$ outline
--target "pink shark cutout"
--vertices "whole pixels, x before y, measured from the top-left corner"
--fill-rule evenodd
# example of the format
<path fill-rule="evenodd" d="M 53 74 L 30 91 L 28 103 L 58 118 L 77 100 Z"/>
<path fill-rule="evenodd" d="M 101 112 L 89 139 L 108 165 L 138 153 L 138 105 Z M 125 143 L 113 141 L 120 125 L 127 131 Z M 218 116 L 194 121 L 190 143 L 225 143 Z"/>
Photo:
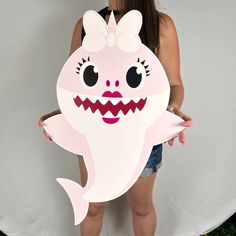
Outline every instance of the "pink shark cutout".
<path fill-rule="evenodd" d="M 133 185 L 140 175 L 147 161 L 153 146 L 166 141 L 174 137 L 185 128 L 183 124 L 183 119 L 167 111 L 170 89 L 167 77 L 163 68 L 155 54 L 142 43 L 138 35 L 142 24 L 142 16 L 140 12 L 133 10 L 126 14 L 117 25 L 112 13 L 108 25 L 100 15 L 93 11 L 86 12 L 83 19 L 86 34 L 81 47 L 72 54 L 63 67 L 57 83 L 57 94 L 59 106 L 62 114 L 54 116 L 44 121 L 44 128 L 54 142 L 70 152 L 83 155 L 88 174 L 88 180 L 84 188 L 72 180 L 57 177 L 57 180 L 66 191 L 72 203 L 75 219 L 75 225 L 79 224 L 86 216 L 88 210 L 89 202 L 102 202 L 114 199 L 122 195 Z"/>

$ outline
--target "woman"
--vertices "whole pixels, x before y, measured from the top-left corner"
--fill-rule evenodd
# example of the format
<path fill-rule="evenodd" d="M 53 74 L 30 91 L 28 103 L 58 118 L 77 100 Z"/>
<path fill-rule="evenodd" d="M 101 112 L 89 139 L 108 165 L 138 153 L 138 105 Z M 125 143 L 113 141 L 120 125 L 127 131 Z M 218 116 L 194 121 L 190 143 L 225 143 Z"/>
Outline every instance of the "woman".
<path fill-rule="evenodd" d="M 180 63 L 178 39 L 173 20 L 166 14 L 158 12 L 155 7 L 154 0 L 109 0 L 109 6 L 98 12 L 108 22 L 111 10 L 114 10 L 117 23 L 123 15 L 130 10 L 135 9 L 139 10 L 143 16 L 143 26 L 140 33 L 141 41 L 155 53 L 161 62 L 167 74 L 171 88 L 171 93 L 169 103 L 168 110 L 182 117 L 185 121 L 185 126 L 190 127 L 192 122 L 191 118 L 184 114 L 179 110 L 183 101 L 184 93 L 183 84 L 180 75 Z M 135 235 L 153 236 L 155 233 L 157 217 L 152 199 L 152 194 L 154 182 L 157 174 L 157 169 L 161 166 L 162 154 L 162 144 L 153 147 L 149 158 L 145 168 L 141 174 L 140 178 L 136 182 L 126 193 L 127 200 L 132 213 L 133 226 Z M 104 212 L 108 202 L 90 203 L 88 214 L 81 224 L 81 236 L 98 236 L 101 230 Z M 76 25 L 73 33 L 70 54 L 71 54 L 80 46 L 85 33 L 84 32 L 81 18 Z M 87 173 L 83 158 L 79 157 L 79 163 L 82 186 L 86 186 L 87 177 Z M 41 127 L 43 121 L 53 115 L 59 114 L 61 110 L 57 110 L 45 115 L 40 118 L 39 124 Z M 185 144 L 185 134 L 184 131 L 178 134 L 180 143 Z M 174 138 L 168 141 L 169 146 L 173 146 Z M 43 133 L 48 140 L 51 140 L 47 133 Z"/>

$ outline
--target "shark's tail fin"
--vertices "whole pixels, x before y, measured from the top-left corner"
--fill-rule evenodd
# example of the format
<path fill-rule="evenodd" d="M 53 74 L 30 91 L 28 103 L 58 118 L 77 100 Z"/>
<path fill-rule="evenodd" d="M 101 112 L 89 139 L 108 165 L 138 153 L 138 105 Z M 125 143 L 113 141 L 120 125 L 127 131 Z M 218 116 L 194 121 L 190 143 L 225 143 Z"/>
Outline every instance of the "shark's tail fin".
<path fill-rule="evenodd" d="M 83 220 L 86 216 L 88 211 L 89 203 L 83 199 L 83 195 L 84 191 L 83 187 L 81 186 L 77 183 L 71 180 L 63 178 L 56 178 L 57 182 L 62 186 L 67 193 L 69 197 L 72 204 L 73 209 L 74 213 L 74 217 L 75 225 L 77 225 L 83 221 Z"/>

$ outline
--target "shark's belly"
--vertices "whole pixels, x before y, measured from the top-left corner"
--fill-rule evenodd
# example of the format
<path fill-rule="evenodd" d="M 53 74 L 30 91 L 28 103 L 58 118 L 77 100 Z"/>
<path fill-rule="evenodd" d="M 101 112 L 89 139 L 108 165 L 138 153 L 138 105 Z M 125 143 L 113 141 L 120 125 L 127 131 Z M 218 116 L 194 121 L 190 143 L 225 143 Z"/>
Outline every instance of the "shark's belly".
<path fill-rule="evenodd" d="M 91 152 L 93 159 L 95 170 L 94 181 L 91 187 L 84 194 L 83 198 L 91 202 L 95 201 L 95 202 L 111 200 L 119 196 L 119 192 L 120 193 L 124 192 L 128 182 L 132 179 L 135 179 L 133 175 L 135 174 L 138 175 L 135 171 L 139 163 L 140 166 L 140 160 L 144 143 L 144 133 L 138 137 L 125 137 L 120 140 L 120 146 L 115 141 L 113 144 L 109 143 L 110 145 L 108 149 L 106 142 L 104 145 L 94 146 L 91 148 Z M 143 161 L 142 165 L 145 166 L 147 160 L 147 156 Z"/>

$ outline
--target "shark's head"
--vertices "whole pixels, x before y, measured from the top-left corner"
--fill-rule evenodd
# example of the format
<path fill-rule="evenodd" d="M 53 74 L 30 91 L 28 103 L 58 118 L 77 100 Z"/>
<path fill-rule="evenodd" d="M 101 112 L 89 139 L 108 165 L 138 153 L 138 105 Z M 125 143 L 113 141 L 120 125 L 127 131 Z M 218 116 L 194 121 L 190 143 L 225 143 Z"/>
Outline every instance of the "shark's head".
<path fill-rule="evenodd" d="M 132 10 L 123 17 L 117 25 L 113 13 L 111 16 L 108 25 L 100 15 L 93 11 L 86 12 L 83 18 L 83 23 L 86 34 L 81 47 L 74 52 L 67 61 L 64 66 L 59 77 L 57 85 L 57 94 L 60 108 L 62 112 L 71 124 L 77 129 L 82 125 L 81 122 L 95 121 L 97 125 L 113 126 L 123 122 L 127 125 L 136 117 L 142 121 L 148 120 L 149 125 L 166 109 L 169 97 L 169 85 L 167 77 L 161 64 L 155 54 L 141 42 L 139 34 L 142 24 L 142 14 L 138 11 Z"/>

